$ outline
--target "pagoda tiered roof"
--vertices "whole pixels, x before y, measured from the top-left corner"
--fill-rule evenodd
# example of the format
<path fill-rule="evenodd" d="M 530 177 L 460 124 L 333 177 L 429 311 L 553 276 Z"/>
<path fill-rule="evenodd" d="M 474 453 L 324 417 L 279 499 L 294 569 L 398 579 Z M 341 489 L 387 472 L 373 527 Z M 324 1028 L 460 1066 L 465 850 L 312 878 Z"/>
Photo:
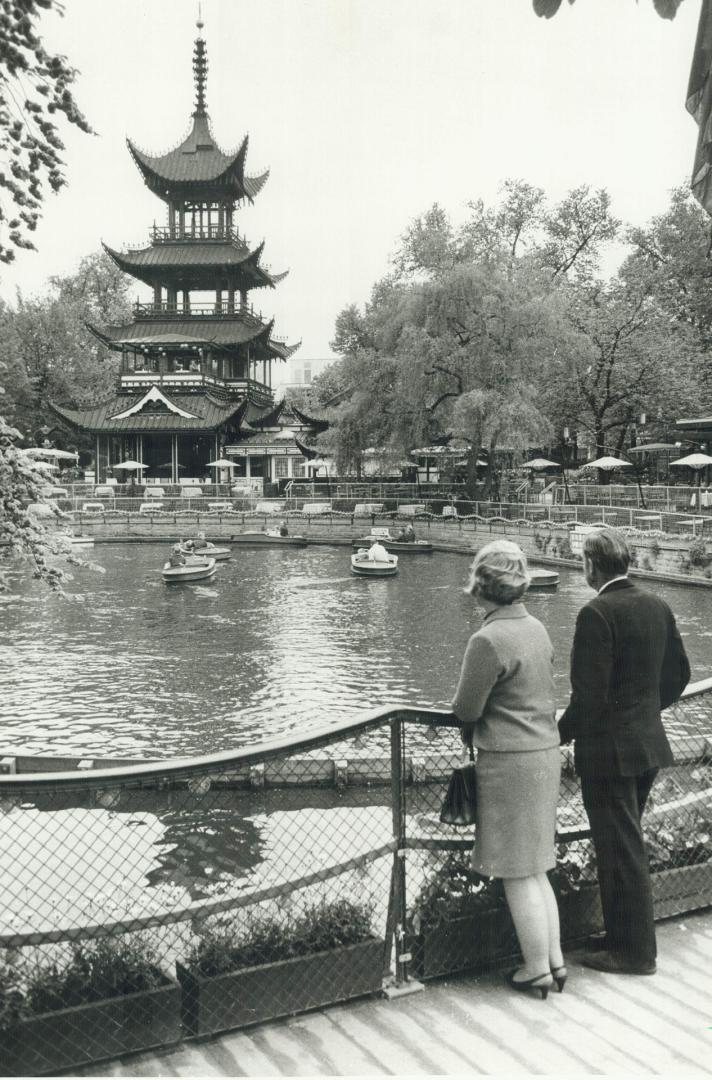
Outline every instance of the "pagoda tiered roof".
<path fill-rule="evenodd" d="M 258 176 L 246 177 L 244 171 L 249 139 L 247 135 L 238 149 L 229 153 L 220 149 L 212 133 L 208 115 L 201 113 L 194 116 L 190 132 L 180 145 L 162 155 L 152 155 L 138 148 L 131 140 L 127 139 L 128 148 L 150 190 L 166 202 L 178 192 L 188 195 L 194 192 L 203 198 L 209 192 L 239 200 L 245 198 L 252 202 L 267 180 L 269 170 Z"/>
<path fill-rule="evenodd" d="M 155 244 L 146 248 L 119 252 L 102 242 L 103 248 L 120 269 L 150 286 L 162 281 L 167 272 L 186 282 L 188 278 L 195 289 L 205 288 L 213 280 L 215 271 L 229 271 L 238 272 L 248 288 L 263 287 L 273 287 L 286 276 L 288 271 L 274 276 L 260 265 L 264 242 L 252 250 L 245 244 L 231 240 L 214 240 L 194 241 L 187 239 Z"/>
<path fill-rule="evenodd" d="M 236 427 L 246 406 L 246 400 L 224 402 L 208 393 L 200 395 L 158 392 L 158 402 L 152 399 L 157 396 L 154 389 L 153 398 L 150 392 L 142 397 L 135 395 L 115 395 L 102 403 L 83 408 L 73 409 L 51 403 L 51 407 L 56 414 L 72 426 L 88 431 L 114 434 L 144 432 L 178 432 L 215 430 L 232 421 Z"/>
<path fill-rule="evenodd" d="M 207 348 L 220 347 L 228 349 L 248 342 L 260 346 L 264 351 L 264 358 L 286 359 L 299 347 L 299 343 L 291 346 L 274 340 L 270 337 L 275 320 L 265 324 L 251 316 L 241 317 L 239 313 L 223 318 L 218 316 L 209 318 L 181 318 L 179 312 L 176 317 L 141 319 L 126 324 L 101 328 L 87 324 L 89 330 L 104 344 L 112 350 L 119 351 L 126 347 L 138 349 L 142 347 L 175 347 L 183 344 Z"/>

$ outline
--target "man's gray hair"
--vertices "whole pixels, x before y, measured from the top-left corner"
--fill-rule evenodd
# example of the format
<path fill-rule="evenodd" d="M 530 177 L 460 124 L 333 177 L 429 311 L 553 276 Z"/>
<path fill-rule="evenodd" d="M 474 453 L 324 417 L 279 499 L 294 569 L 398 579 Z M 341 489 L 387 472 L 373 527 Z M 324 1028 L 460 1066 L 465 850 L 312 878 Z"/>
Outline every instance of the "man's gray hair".
<path fill-rule="evenodd" d="M 525 553 L 514 542 L 503 540 L 497 540 L 486 545 L 478 551 L 471 568 L 471 573 L 466 591 L 471 594 L 476 594 L 489 601 L 503 605 L 507 605 L 519 600 L 526 591 L 530 581 Z"/>
<path fill-rule="evenodd" d="M 606 528 L 589 532 L 584 538 L 583 547 L 583 554 L 588 557 L 595 569 L 610 579 L 627 573 L 631 559 L 629 547 L 623 535 L 618 530 Z"/>

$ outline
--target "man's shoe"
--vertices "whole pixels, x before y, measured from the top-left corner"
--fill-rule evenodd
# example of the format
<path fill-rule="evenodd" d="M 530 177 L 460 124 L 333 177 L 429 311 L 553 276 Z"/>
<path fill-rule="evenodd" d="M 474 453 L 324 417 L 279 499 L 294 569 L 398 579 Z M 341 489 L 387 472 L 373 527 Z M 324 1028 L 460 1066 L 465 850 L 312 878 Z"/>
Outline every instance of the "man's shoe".
<path fill-rule="evenodd" d="M 607 935 L 605 929 L 599 932 L 591 933 L 586 940 L 587 947 L 593 951 L 597 951 L 606 950 L 607 944 Z"/>
<path fill-rule="evenodd" d="M 598 951 L 585 954 L 582 959 L 583 965 L 592 969 L 611 974 L 652 975 L 656 973 L 656 963 L 653 961 L 645 963 L 637 962 L 620 955 L 606 951 Z"/>

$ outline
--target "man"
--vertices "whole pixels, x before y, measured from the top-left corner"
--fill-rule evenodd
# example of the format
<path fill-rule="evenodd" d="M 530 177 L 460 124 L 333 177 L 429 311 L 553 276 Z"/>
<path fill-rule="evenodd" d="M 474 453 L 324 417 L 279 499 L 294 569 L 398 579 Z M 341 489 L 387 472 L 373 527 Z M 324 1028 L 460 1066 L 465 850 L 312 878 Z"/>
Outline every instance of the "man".
<path fill-rule="evenodd" d="M 381 562 L 389 562 L 389 555 L 387 549 L 377 540 L 375 540 L 368 550 L 368 559 L 372 561 Z"/>
<path fill-rule="evenodd" d="M 623 536 L 611 528 L 588 533 L 583 544 L 585 581 L 598 593 L 578 614 L 571 656 L 571 700 L 558 725 L 563 744 L 575 740 L 575 762 L 596 854 L 605 930 L 605 949 L 585 955 L 584 965 L 609 973 L 654 974 L 656 969 L 656 945 L 648 862 L 641 826 L 641 815 L 658 770 L 674 762 L 661 720 L 660 711 L 678 699 L 689 679 L 691 669 L 671 610 L 664 601 L 635 585 L 626 577 L 631 556 Z"/>

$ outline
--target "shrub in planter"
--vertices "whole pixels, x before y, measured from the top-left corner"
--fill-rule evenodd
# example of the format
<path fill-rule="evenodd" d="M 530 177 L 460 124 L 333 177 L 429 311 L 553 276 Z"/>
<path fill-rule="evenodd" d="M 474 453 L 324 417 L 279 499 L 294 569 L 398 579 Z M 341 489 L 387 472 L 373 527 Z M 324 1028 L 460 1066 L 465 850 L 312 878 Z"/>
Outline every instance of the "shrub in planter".
<path fill-rule="evenodd" d="M 144 942 L 126 937 L 122 939 L 103 938 L 95 942 L 73 944 L 64 963 L 59 960 L 34 968 L 8 951 L 0 966 L 0 1060 L 7 1075 L 37 1075 L 77 1066 L 121 1054 L 176 1042 L 180 1037 L 179 987 L 159 971 L 155 956 Z"/>
<path fill-rule="evenodd" d="M 464 969 L 482 967 L 502 957 L 518 954 L 516 936 L 500 882 L 482 877 L 471 869 L 469 853 L 450 853 L 437 865 L 426 872 L 422 885 L 412 904 L 407 926 L 406 945 L 412 956 L 412 970 L 419 978 L 427 978 Z"/>
<path fill-rule="evenodd" d="M 214 916 L 195 924 L 197 941 L 184 963 L 177 963 L 177 974 L 183 990 L 183 1021 L 190 1033 L 202 1035 L 292 1014 L 379 990 L 383 982 L 384 941 L 373 936 L 371 926 L 372 904 L 341 899 L 311 903 L 296 912 L 272 910 Z"/>

